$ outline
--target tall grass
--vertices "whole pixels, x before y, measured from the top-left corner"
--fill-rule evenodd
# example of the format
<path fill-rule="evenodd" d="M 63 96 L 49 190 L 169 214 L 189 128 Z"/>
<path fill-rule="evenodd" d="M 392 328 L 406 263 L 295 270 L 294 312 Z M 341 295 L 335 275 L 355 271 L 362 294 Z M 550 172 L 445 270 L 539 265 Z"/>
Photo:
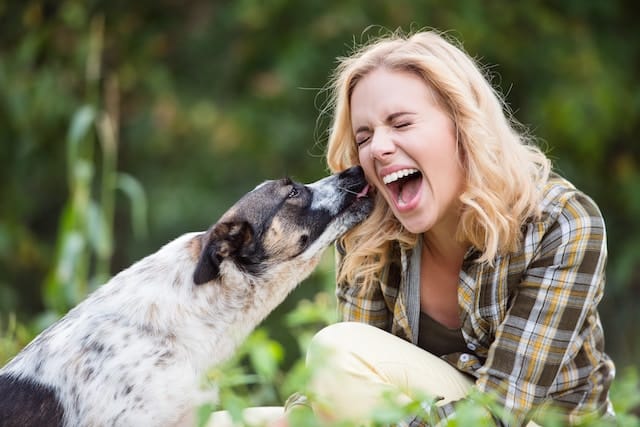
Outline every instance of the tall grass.
<path fill-rule="evenodd" d="M 44 300 L 47 310 L 43 319 L 45 323 L 65 312 L 85 297 L 87 293 L 106 281 L 111 274 L 110 265 L 114 248 L 114 220 L 116 192 L 120 191 L 128 197 L 132 211 L 133 229 L 135 233 L 142 234 L 146 233 L 146 199 L 144 190 L 138 181 L 132 176 L 117 170 L 117 163 L 119 143 L 119 93 L 117 76 L 101 76 L 101 60 L 103 33 L 103 21 L 100 16 L 92 21 L 88 44 L 86 67 L 86 102 L 76 110 L 71 119 L 66 139 L 67 179 L 69 197 L 61 213 L 53 267 L 44 282 Z M 99 86 L 101 81 L 105 82 L 104 87 Z"/>
<path fill-rule="evenodd" d="M 42 288 L 45 310 L 29 325 L 20 324 L 13 313 L 9 315 L 6 324 L 0 323 L 0 365 L 4 364 L 38 332 L 56 320 L 84 298 L 89 292 L 107 280 L 111 274 L 110 266 L 114 248 L 114 217 L 116 205 L 116 193 L 121 192 L 128 198 L 131 214 L 133 232 L 142 237 L 146 232 L 147 205 L 145 192 L 141 184 L 132 176 L 117 170 L 119 139 L 119 92 L 117 75 L 104 76 L 101 61 L 104 26 L 102 17 L 98 16 L 91 21 L 90 29 L 85 41 L 85 78 L 84 101 L 71 116 L 65 142 L 68 197 L 60 214 L 55 252 L 50 270 L 46 276 Z"/>

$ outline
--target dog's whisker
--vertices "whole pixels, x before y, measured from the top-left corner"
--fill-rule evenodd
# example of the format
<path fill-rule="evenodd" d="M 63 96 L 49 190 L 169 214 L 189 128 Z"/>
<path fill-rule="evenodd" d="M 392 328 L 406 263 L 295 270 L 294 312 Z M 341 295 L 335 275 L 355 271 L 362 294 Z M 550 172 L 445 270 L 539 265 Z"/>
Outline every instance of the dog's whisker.
<path fill-rule="evenodd" d="M 348 188 L 339 186 L 337 188 L 341 190 L 351 194 L 358 195 L 359 193 Z"/>
<path fill-rule="evenodd" d="M 341 186 L 337 186 L 338 189 L 343 191 L 347 193 L 355 195 L 358 199 L 364 197 L 366 197 L 369 193 L 370 189 L 370 185 L 366 184 L 361 190 L 357 191 L 351 190 L 353 189 L 343 187 Z"/>

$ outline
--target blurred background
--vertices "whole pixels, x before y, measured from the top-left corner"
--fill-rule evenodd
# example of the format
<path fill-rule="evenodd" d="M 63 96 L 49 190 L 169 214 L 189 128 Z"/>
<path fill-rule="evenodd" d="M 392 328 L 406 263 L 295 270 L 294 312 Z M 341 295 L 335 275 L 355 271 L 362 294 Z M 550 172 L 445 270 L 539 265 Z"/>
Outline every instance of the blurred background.
<path fill-rule="evenodd" d="M 574 0 L 558 1 L 338 0 L 259 0 L 19 1 L 0 1 L 0 366 L 30 338 L 116 272 L 184 232 L 207 229 L 235 200 L 262 180 L 287 176 L 308 182 L 327 174 L 323 158 L 329 117 L 321 112 L 326 102 L 325 86 L 338 57 L 349 53 L 354 44 L 387 29 L 417 30 L 428 26 L 443 30 L 462 41 L 466 50 L 485 65 L 520 121 L 537 134 L 558 170 L 597 201 L 608 224 L 609 254 L 607 289 L 601 308 L 609 352 L 620 368 L 639 364 L 640 343 L 640 235 L 640 39 L 638 6 L 630 0 L 604 1 Z M 316 301 L 310 306 L 331 320 L 333 275 L 332 253 L 319 268 L 263 325 L 282 344 L 289 361 L 300 355 L 292 330 L 282 322 L 285 315 L 301 301 Z"/>

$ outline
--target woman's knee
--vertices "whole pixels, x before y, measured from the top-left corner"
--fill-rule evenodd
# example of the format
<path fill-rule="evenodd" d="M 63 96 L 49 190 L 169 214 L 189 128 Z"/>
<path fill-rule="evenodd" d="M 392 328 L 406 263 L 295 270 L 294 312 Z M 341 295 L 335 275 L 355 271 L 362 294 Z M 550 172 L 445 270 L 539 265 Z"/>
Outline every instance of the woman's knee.
<path fill-rule="evenodd" d="M 331 358 L 342 357 L 346 354 L 356 354 L 366 350 L 368 348 L 367 341 L 372 329 L 380 331 L 376 328 L 366 324 L 355 322 L 339 322 L 325 327 L 315 334 L 310 343 L 307 353 L 307 364 L 312 364 L 317 363 L 322 364 Z"/>
<path fill-rule="evenodd" d="M 351 334 L 350 329 L 345 323 L 337 323 L 328 326 L 322 329 L 314 335 L 310 342 L 307 350 L 306 361 L 308 366 L 312 367 L 316 366 L 318 367 L 323 366 L 329 357 L 335 357 L 337 352 L 344 351 L 344 347 L 347 335 Z"/>
<path fill-rule="evenodd" d="M 347 349 L 352 350 L 361 347 L 366 348 L 372 334 L 383 332 L 381 330 L 365 323 L 351 322 L 339 322 L 325 327 L 315 334 L 310 343 L 308 352 L 313 353 L 329 351 L 338 351 Z"/>

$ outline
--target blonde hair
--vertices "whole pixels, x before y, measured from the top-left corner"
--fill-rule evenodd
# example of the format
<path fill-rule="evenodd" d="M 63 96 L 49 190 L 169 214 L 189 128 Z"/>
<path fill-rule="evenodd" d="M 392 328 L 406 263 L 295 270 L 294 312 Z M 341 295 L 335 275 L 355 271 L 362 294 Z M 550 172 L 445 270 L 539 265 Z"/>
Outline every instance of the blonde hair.
<path fill-rule="evenodd" d="M 336 172 L 360 163 L 352 130 L 349 105 L 351 94 L 355 86 L 366 74 L 379 67 L 395 70 L 413 72 L 421 76 L 437 95 L 443 108 L 451 117 L 456 127 L 458 142 L 466 178 L 466 186 L 460 197 L 462 208 L 456 239 L 469 242 L 481 252 L 478 262 L 492 262 L 496 256 L 516 250 L 521 240 L 521 227 L 528 218 L 539 214 L 538 207 L 542 187 L 548 178 L 551 168 L 550 161 L 516 120 L 512 116 L 508 107 L 480 68 L 457 43 L 434 31 L 424 31 L 409 35 L 396 32 L 374 40 L 356 49 L 351 56 L 340 58 L 329 87 L 331 98 L 328 108 L 333 111 L 333 123 L 330 131 L 327 152 L 327 162 L 331 171 Z M 419 237 L 404 229 L 381 196 L 376 194 L 375 209 L 369 218 L 342 238 L 340 242 L 345 254 L 337 281 L 361 281 L 366 285 L 372 284 L 387 261 L 393 242 L 405 248 L 413 247 Z"/>

